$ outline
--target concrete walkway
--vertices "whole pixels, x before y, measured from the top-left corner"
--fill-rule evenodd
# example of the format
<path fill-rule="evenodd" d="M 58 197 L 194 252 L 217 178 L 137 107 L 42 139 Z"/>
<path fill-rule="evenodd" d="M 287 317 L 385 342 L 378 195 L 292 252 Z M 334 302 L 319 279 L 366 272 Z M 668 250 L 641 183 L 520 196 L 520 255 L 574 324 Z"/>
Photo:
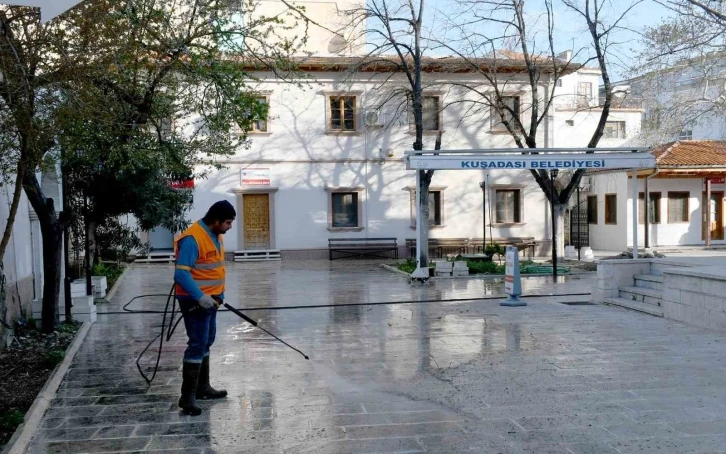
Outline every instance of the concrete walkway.
<path fill-rule="evenodd" d="M 613 307 L 562 303 L 588 301 L 586 296 L 530 298 L 528 308 L 503 308 L 496 299 L 360 306 L 342 304 L 478 298 L 498 295 L 504 284 L 483 279 L 443 280 L 421 287 L 411 287 L 404 278 L 364 262 L 231 264 L 228 270 L 228 301 L 238 307 L 265 307 L 330 305 L 334 307 L 248 311 L 260 323 L 312 357 L 308 361 L 227 312 L 219 315 L 218 341 L 213 350 L 213 382 L 231 392 L 227 400 L 203 403 L 204 414 L 195 418 L 180 415 L 176 406 L 181 375 L 180 366 L 186 340 L 182 325 L 164 350 L 160 370 L 150 388 L 140 377 L 135 366 L 136 356 L 161 328 L 160 314 L 100 314 L 30 448 L 33 453 L 123 452 L 216 453 L 312 453 L 319 454 L 418 452 L 443 453 L 726 453 L 726 333 L 716 333 Z M 98 311 L 116 312 L 136 294 L 168 293 L 172 268 L 164 265 L 135 266 L 124 279 L 113 301 Z M 524 279 L 526 294 L 579 293 L 589 291 L 589 276 L 552 282 L 550 277 Z M 134 310 L 162 310 L 165 297 L 138 300 Z M 155 358 L 150 355 L 143 361 L 147 370 Z"/>

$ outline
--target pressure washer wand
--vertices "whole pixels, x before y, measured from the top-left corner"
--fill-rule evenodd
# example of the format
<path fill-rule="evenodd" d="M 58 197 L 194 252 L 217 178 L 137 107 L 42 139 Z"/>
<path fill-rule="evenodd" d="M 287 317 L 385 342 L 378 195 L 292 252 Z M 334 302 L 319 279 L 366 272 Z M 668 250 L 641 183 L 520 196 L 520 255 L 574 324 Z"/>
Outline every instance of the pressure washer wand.
<path fill-rule="evenodd" d="M 275 335 L 268 331 L 264 328 L 258 325 L 258 322 L 248 317 L 238 310 L 227 303 L 223 303 L 224 307 L 226 308 L 252 325 L 263 331 L 277 340 L 283 344 L 299 353 L 307 360 L 310 358 L 301 351 L 294 347 L 290 345 Z"/>

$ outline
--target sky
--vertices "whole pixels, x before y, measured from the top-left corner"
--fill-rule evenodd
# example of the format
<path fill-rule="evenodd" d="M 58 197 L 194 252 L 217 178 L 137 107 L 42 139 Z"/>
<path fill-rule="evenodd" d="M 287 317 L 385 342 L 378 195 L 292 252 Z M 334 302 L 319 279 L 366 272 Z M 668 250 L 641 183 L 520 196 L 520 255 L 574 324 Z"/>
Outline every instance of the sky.
<path fill-rule="evenodd" d="M 612 46 L 609 64 L 611 72 L 618 80 L 632 75 L 632 67 L 636 62 L 635 56 L 642 47 L 641 34 L 647 27 L 658 25 L 672 15 L 671 11 L 652 0 L 644 0 L 635 6 L 621 23 L 624 28 L 617 30 L 613 37 L 617 44 Z M 553 0 L 555 11 L 554 17 L 555 23 L 554 43 L 557 50 L 582 50 L 577 61 L 582 62 L 593 56 L 592 43 L 584 18 L 566 7 L 561 0 Z M 447 28 L 444 24 L 450 22 L 451 12 L 457 8 L 457 0 L 431 0 L 426 3 L 425 17 L 428 28 L 438 33 Z M 531 29 L 540 49 L 545 50 L 547 34 L 546 10 L 542 0 L 530 0 L 525 5 L 528 25 Z M 630 0 L 609 0 L 605 9 L 609 11 L 604 20 L 610 23 L 632 4 Z M 456 37 L 461 33 L 449 29 L 446 33 L 446 42 L 451 43 L 456 42 Z M 466 20 L 471 17 L 466 15 L 457 17 L 457 23 Z M 497 30 L 488 32 L 477 30 L 490 36 L 497 36 Z M 434 50 L 428 54 L 447 53 L 443 50 Z M 583 4 L 585 0 L 573 0 L 579 4 Z M 597 66 L 594 60 L 590 65 Z"/>
<path fill-rule="evenodd" d="M 8 0 L 0 2 L 0 3 L 12 5 L 26 6 L 41 7 L 41 17 L 43 22 L 45 22 L 60 14 L 81 1 L 82 0 Z"/>

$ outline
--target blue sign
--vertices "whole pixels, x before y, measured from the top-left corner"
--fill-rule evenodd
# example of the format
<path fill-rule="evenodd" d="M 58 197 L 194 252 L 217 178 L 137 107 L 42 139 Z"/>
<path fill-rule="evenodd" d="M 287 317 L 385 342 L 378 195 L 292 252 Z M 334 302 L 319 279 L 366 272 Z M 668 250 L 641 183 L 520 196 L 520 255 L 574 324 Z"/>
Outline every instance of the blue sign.
<path fill-rule="evenodd" d="M 461 169 L 556 169 L 566 169 L 570 168 L 577 169 L 605 168 L 605 160 L 561 160 L 557 161 L 547 160 L 532 161 L 492 160 L 487 161 L 461 161 Z"/>

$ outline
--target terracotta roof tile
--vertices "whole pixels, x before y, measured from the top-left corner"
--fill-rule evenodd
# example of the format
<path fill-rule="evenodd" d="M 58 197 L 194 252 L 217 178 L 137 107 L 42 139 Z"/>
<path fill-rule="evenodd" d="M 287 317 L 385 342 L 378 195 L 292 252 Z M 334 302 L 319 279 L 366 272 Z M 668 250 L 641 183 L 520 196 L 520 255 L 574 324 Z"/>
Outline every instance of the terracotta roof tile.
<path fill-rule="evenodd" d="M 329 71 L 334 72 L 347 71 L 372 72 L 398 72 L 403 70 L 403 66 L 399 57 L 394 55 L 376 56 L 322 56 L 294 57 L 290 60 L 302 71 Z M 527 70 L 526 63 L 523 58 L 502 57 L 498 58 L 475 58 L 467 59 L 456 57 L 422 57 L 422 71 L 430 73 L 470 73 L 476 70 L 521 73 Z M 247 70 L 264 70 L 269 66 L 270 62 L 259 60 L 251 60 L 237 59 Z M 577 64 L 570 64 L 561 60 L 555 61 L 564 75 L 577 71 L 582 66 Z M 554 69 L 551 61 L 547 62 L 543 61 L 546 65 L 539 67 L 542 72 L 550 72 Z M 413 64 L 412 59 L 407 58 L 407 63 L 411 68 Z"/>
<path fill-rule="evenodd" d="M 656 158 L 658 167 L 702 167 L 706 166 L 719 167 L 726 166 L 726 141 L 696 140 L 682 140 L 674 142 L 667 143 L 654 148 L 651 152 Z"/>

